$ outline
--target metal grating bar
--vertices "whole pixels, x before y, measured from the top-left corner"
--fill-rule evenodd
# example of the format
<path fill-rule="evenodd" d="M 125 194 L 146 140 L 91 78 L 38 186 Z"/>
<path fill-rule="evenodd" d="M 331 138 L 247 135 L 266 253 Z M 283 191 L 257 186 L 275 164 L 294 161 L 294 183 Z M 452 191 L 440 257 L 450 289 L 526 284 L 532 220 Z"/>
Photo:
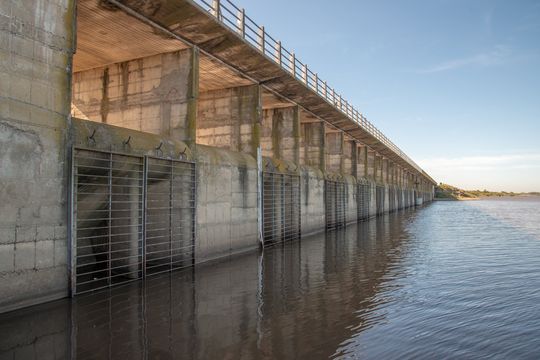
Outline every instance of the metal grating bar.
<path fill-rule="evenodd" d="M 265 245 L 270 245 L 289 241 L 300 238 L 301 234 L 300 187 L 300 176 L 285 174 L 264 171 L 263 174 L 263 236 Z"/>
<path fill-rule="evenodd" d="M 195 165 L 189 162 L 151 157 L 146 157 L 146 170 L 145 175 L 146 195 L 145 204 L 146 208 L 145 217 L 145 275 L 151 275 L 192 266 L 194 257 L 194 244 L 195 228 L 194 224 L 195 210 Z"/>
<path fill-rule="evenodd" d="M 346 183 L 332 180 L 325 180 L 325 202 L 326 224 L 326 230 L 332 230 L 346 225 L 346 215 L 348 195 L 348 188 Z"/>
<path fill-rule="evenodd" d="M 143 191 L 142 187 L 143 177 L 143 157 L 81 149 L 73 149 L 73 164 L 74 177 L 73 188 L 73 226 L 72 233 L 75 238 L 73 255 L 74 259 L 74 293 L 80 293 L 104 288 L 142 278 L 142 243 Z"/>
<path fill-rule="evenodd" d="M 364 220 L 369 219 L 369 213 L 371 197 L 371 188 L 369 182 L 359 182 L 357 189 L 357 204 L 358 220 Z"/>
<path fill-rule="evenodd" d="M 101 289 L 139 279 L 151 274 L 183 268 L 194 265 L 195 224 L 195 164 L 190 162 L 139 156 L 89 149 L 73 148 L 72 229 L 72 295 Z"/>

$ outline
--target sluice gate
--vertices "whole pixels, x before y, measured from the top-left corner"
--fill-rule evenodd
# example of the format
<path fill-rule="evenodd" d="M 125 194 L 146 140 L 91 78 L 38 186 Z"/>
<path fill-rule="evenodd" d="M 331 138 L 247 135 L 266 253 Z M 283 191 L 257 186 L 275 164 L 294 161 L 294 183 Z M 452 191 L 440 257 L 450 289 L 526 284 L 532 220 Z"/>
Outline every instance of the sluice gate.
<path fill-rule="evenodd" d="M 377 215 L 382 215 L 385 211 L 385 193 L 386 191 L 384 186 L 376 184 L 376 211 Z"/>
<path fill-rule="evenodd" d="M 371 202 L 371 184 L 367 181 L 359 181 L 357 188 L 357 206 L 358 220 L 365 220 L 371 218 L 369 213 Z"/>
<path fill-rule="evenodd" d="M 100 289 L 142 278 L 149 275 L 193 265 L 195 230 L 195 164 L 190 162 L 75 148 L 72 159 L 72 267 L 72 288 L 74 294 Z"/>
<path fill-rule="evenodd" d="M 300 176 L 273 172 L 263 171 L 263 230 L 264 244 L 269 245 L 288 241 L 300 238 L 301 234 L 300 201 Z"/>
<path fill-rule="evenodd" d="M 346 225 L 346 214 L 348 194 L 348 188 L 346 183 L 341 181 L 325 180 L 324 198 L 326 218 L 326 230 L 332 230 Z"/>

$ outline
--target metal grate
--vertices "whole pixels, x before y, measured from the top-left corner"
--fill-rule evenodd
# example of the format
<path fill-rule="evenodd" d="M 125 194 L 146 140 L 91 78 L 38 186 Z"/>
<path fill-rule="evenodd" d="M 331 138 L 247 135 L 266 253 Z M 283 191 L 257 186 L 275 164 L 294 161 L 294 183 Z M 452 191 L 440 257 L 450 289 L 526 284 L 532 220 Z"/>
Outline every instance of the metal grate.
<path fill-rule="evenodd" d="M 346 183 L 337 181 L 325 180 L 325 202 L 326 224 L 326 229 L 331 230 L 336 228 L 345 226 L 346 222 L 346 214 L 348 194 L 347 193 L 347 187 Z"/>
<path fill-rule="evenodd" d="M 395 190 L 393 186 L 391 185 L 389 186 L 388 187 L 389 205 L 389 212 L 393 212 L 395 209 Z"/>
<path fill-rule="evenodd" d="M 284 174 L 269 172 L 263 172 L 263 236 L 265 245 L 275 244 L 300 238 L 301 234 L 300 187 L 300 177 L 295 175 Z"/>
<path fill-rule="evenodd" d="M 385 193 L 385 187 L 381 185 L 377 185 L 376 188 L 376 203 L 377 215 L 383 214 L 384 213 Z"/>
<path fill-rule="evenodd" d="M 192 265 L 194 258 L 195 206 L 195 164 L 188 162 L 153 158 L 102 151 L 74 148 L 72 162 L 72 250 L 71 259 L 72 293 L 76 294 L 100 289 L 142 278 L 147 274 L 168 271 Z"/>
<path fill-rule="evenodd" d="M 148 157 L 146 164 L 146 212 L 145 235 L 145 270 L 147 275 L 175 270 L 193 265 L 194 257 L 194 244 L 195 226 L 194 222 L 195 206 L 195 167 L 193 163 Z"/>
<path fill-rule="evenodd" d="M 143 158 L 106 152 L 75 149 L 73 153 L 73 235 L 76 240 L 72 256 L 72 279 L 75 285 L 74 292 L 78 293 L 103 288 L 141 278 L 142 274 L 143 218 Z"/>
<path fill-rule="evenodd" d="M 358 184 L 357 193 L 358 194 L 357 199 L 357 204 L 358 220 L 365 220 L 369 218 L 369 213 L 371 198 L 371 187 L 369 182 L 363 182 Z"/>

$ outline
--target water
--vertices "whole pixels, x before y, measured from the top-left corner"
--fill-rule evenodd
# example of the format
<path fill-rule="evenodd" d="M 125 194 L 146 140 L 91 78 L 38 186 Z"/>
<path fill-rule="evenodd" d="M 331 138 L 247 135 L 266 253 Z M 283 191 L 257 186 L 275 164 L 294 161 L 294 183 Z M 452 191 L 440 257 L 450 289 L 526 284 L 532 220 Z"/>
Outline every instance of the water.
<path fill-rule="evenodd" d="M 121 359 L 151 359 L 352 358 L 380 359 L 405 358 L 445 358 L 534 359 L 540 357 L 540 198 L 478 201 L 433 203 L 416 211 L 407 210 L 331 233 L 265 250 L 264 256 L 254 253 L 190 271 L 163 276 L 100 293 L 50 303 L 0 316 L 0 359 L 34 358 Z"/>

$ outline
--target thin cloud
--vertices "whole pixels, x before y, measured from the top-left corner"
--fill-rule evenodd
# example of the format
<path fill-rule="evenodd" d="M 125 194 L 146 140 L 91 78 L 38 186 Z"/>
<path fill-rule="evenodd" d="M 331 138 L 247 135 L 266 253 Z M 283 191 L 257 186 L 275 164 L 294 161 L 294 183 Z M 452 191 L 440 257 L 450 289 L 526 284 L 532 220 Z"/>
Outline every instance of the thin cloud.
<path fill-rule="evenodd" d="M 421 166 L 426 168 L 452 170 L 489 170 L 503 167 L 507 169 L 528 169 L 540 167 L 540 153 L 528 153 L 526 154 L 500 155 L 490 156 L 476 156 L 453 158 L 436 158 L 426 159 L 418 161 Z"/>
<path fill-rule="evenodd" d="M 498 65 L 506 62 L 511 53 L 511 51 L 507 46 L 499 45 L 494 47 L 491 51 L 477 54 L 469 57 L 460 58 L 446 61 L 424 69 L 419 70 L 416 72 L 425 74 L 434 73 L 458 69 L 469 66 L 482 66 L 482 67 Z"/>

